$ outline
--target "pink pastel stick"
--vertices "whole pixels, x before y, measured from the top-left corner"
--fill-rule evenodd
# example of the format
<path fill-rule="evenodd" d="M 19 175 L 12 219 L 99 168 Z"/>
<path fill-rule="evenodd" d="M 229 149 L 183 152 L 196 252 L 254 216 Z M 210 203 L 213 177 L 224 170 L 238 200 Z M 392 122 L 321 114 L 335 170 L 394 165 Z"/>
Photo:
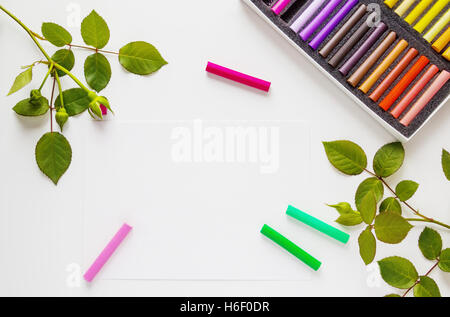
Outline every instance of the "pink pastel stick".
<path fill-rule="evenodd" d="M 414 99 L 422 90 L 427 84 L 435 75 L 439 70 L 437 66 L 431 65 L 412 88 L 408 92 L 394 108 L 390 113 L 396 118 L 398 118 Z"/>
<path fill-rule="evenodd" d="M 229 79 L 261 90 L 268 92 L 271 84 L 270 82 L 247 75 L 233 70 L 213 63 L 212 62 L 208 62 L 206 69 L 207 72 Z"/>
<path fill-rule="evenodd" d="M 132 228 L 132 227 L 124 223 L 123 225 L 111 240 L 87 271 L 84 275 L 84 279 L 88 282 L 91 282 L 94 278 L 118 247 L 125 238 Z"/>
<path fill-rule="evenodd" d="M 276 4 L 272 7 L 272 11 L 276 14 L 279 15 L 284 9 L 292 0 L 280 0 L 275 3 Z"/>
<path fill-rule="evenodd" d="M 409 111 L 406 114 L 399 122 L 405 126 L 408 126 L 423 109 L 428 103 L 436 94 L 447 82 L 450 78 L 450 73 L 444 70 L 443 70 L 419 98 L 413 105 Z"/>

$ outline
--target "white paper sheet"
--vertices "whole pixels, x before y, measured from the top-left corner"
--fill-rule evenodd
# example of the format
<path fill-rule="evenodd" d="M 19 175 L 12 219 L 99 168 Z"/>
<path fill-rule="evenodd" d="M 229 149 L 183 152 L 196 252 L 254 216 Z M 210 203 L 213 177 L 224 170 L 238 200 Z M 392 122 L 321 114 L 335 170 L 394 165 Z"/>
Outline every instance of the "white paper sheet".
<path fill-rule="evenodd" d="M 124 221 L 133 226 L 133 230 L 102 271 L 98 278 L 115 279 L 185 279 L 230 280 L 303 280 L 310 278 L 311 270 L 298 260 L 260 234 L 261 225 L 267 223 L 303 247 L 300 230 L 285 214 L 287 206 L 300 198 L 308 195 L 309 162 L 309 128 L 305 123 L 292 121 L 194 121 L 166 121 L 106 122 L 87 126 L 85 193 L 85 267 L 91 263 Z"/>

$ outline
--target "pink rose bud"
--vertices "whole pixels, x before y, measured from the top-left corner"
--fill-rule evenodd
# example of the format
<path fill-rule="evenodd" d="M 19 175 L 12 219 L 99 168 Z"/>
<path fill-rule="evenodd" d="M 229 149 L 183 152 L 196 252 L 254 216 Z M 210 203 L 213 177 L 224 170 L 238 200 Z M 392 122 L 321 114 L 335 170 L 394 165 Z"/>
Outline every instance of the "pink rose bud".
<path fill-rule="evenodd" d="M 102 104 L 100 106 L 102 114 L 103 115 L 107 115 L 108 112 L 106 107 Z"/>

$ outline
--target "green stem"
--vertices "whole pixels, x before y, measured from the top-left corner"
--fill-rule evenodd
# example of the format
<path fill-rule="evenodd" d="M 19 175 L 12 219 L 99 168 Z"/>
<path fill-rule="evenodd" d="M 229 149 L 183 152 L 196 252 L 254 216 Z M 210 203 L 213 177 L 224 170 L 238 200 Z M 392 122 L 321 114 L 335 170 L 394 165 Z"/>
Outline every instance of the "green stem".
<path fill-rule="evenodd" d="M 410 221 L 420 222 L 424 222 L 436 224 L 444 227 L 448 229 L 450 229 L 450 226 L 444 223 L 437 221 L 433 219 L 427 219 L 409 218 L 405 218 L 405 220 Z"/>
<path fill-rule="evenodd" d="M 42 63 L 46 64 L 44 63 L 48 64 L 48 62 L 40 60 L 41 61 L 36 61 L 30 65 L 23 66 L 20 68 L 25 69 L 29 68 L 34 67 L 38 64 L 42 64 Z"/>
<path fill-rule="evenodd" d="M 39 91 L 41 91 L 48 78 L 50 74 L 53 69 L 53 64 L 51 64 L 45 77 L 44 78 L 43 82 L 42 83 L 39 88 Z"/>
<path fill-rule="evenodd" d="M 430 222 L 429 220 L 416 218 L 406 218 L 404 219 L 408 221 L 423 222 Z"/>
<path fill-rule="evenodd" d="M 3 11 L 19 24 L 29 35 L 35 43 L 46 58 L 49 62 L 52 62 L 52 59 L 50 57 L 40 44 L 36 38 L 33 32 L 26 26 L 15 16 L 1 5 L 0 4 L 0 9 Z"/>
<path fill-rule="evenodd" d="M 75 77 L 72 73 L 62 66 L 56 63 L 54 63 L 54 67 L 60 70 L 66 74 L 76 83 L 81 87 L 79 88 L 81 88 L 87 92 L 91 92 L 90 91 L 79 79 Z"/>
<path fill-rule="evenodd" d="M 61 104 L 61 108 L 64 108 L 64 104 L 63 97 L 62 88 L 59 76 L 57 71 L 54 72 L 56 80 L 58 85 L 60 100 Z"/>
<path fill-rule="evenodd" d="M 46 40 L 44 37 L 33 31 L 31 31 L 34 36 L 39 39 L 43 41 L 47 41 Z"/>
<path fill-rule="evenodd" d="M 50 102 L 50 129 L 52 133 L 53 131 L 53 105 L 54 93 L 56 80 L 54 77 L 53 81 L 51 97 Z"/>
<path fill-rule="evenodd" d="M 90 90 L 85 86 L 69 71 L 60 65 L 54 62 L 52 59 L 43 48 L 40 44 L 36 37 L 34 32 L 32 31 L 26 26 L 15 16 L 1 5 L 0 6 L 0 10 L 4 11 L 4 12 L 17 22 L 29 35 L 35 43 L 46 58 L 48 60 L 48 64 L 52 65 L 56 68 L 62 71 L 70 77 L 83 89 L 88 92 L 90 92 Z"/>
<path fill-rule="evenodd" d="M 108 51 L 91 47 L 79 45 L 72 44 L 68 44 L 69 48 L 73 48 L 72 47 L 85 49 L 97 52 L 105 53 L 110 54 L 118 55 L 120 54 L 116 52 Z"/>
<path fill-rule="evenodd" d="M 408 203 L 404 201 L 401 201 L 404 205 L 410 209 L 413 213 L 422 218 L 421 222 L 426 222 L 433 223 L 440 226 L 450 229 L 450 226 L 444 223 L 428 217 L 422 214 Z M 366 172 L 374 177 L 375 177 L 380 180 L 389 191 L 394 195 L 397 200 L 399 198 L 398 197 L 394 189 L 387 183 L 385 179 L 366 169 L 365 170 Z M 418 220 L 409 220 L 412 221 L 420 221 Z"/>

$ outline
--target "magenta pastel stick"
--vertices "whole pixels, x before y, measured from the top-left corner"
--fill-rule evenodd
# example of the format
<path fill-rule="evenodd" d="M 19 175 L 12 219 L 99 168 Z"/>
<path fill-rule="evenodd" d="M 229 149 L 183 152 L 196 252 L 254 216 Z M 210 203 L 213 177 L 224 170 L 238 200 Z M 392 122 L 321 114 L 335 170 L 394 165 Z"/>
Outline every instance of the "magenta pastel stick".
<path fill-rule="evenodd" d="M 207 72 L 229 79 L 246 85 L 255 88 L 268 92 L 271 85 L 271 83 L 267 81 L 242 73 L 236 71 L 210 62 L 208 62 L 206 69 Z"/>
<path fill-rule="evenodd" d="M 326 38 L 337 26 L 346 16 L 358 2 L 360 0 L 348 0 L 345 4 L 336 14 L 326 25 L 313 39 L 309 44 L 315 51 Z"/>
<path fill-rule="evenodd" d="M 272 7 L 272 11 L 276 14 L 279 15 L 292 0 L 280 0 L 275 3 L 276 4 Z"/>
<path fill-rule="evenodd" d="M 300 37 L 305 41 L 313 34 L 328 17 L 341 2 L 343 0 L 330 0 L 327 4 L 311 22 L 300 32 Z"/>
<path fill-rule="evenodd" d="M 91 282 L 95 277 L 108 260 L 128 234 L 131 231 L 132 227 L 124 223 L 123 225 L 111 240 L 94 262 L 87 271 L 84 275 L 84 279 L 88 282 Z"/>

